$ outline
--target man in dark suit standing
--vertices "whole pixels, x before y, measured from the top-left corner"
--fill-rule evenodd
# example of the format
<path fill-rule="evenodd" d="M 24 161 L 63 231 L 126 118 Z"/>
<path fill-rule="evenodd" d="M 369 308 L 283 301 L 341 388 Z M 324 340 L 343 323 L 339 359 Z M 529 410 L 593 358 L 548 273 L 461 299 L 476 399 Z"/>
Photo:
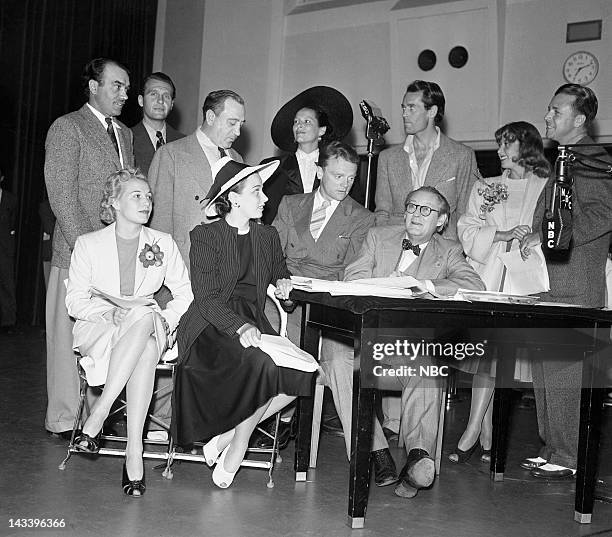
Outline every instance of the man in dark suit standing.
<path fill-rule="evenodd" d="M 72 346 L 72 332 L 73 322 L 68 315 L 65 303 L 66 288 L 63 281 L 67 279 L 71 253 L 78 236 L 102 228 L 99 212 L 104 183 L 110 174 L 127 166 L 133 166 L 132 134 L 129 128 L 117 120 L 127 100 L 130 83 L 128 70 L 118 62 L 105 58 L 97 58 L 86 64 L 81 78 L 87 102 L 78 110 L 60 117 L 51 126 L 47 134 L 44 173 L 51 208 L 57 219 L 53 237 L 53 251 L 46 304 L 47 363 L 48 404 L 45 424 L 48 432 L 59 433 L 71 431 L 78 402 L 79 384 Z"/>
<path fill-rule="evenodd" d="M 165 121 L 173 108 L 176 95 L 175 85 L 169 76 L 161 72 L 156 72 L 145 77 L 142 85 L 141 92 L 138 96 L 138 102 L 143 112 L 143 120 L 132 127 L 135 164 L 142 172 L 146 176 L 156 150 L 166 143 L 174 141 L 184 137 L 182 133 L 176 130 Z"/>
<path fill-rule="evenodd" d="M 3 333 L 12 330 L 16 322 L 16 303 L 14 273 L 15 239 L 17 214 L 17 200 L 15 195 L 1 188 L 5 177 L 0 169 L 0 253 L 0 297 L 0 329 Z"/>
<path fill-rule="evenodd" d="M 541 296 L 543 300 L 599 308 L 605 306 L 605 265 L 612 232 L 612 181 L 581 166 L 579 158 L 572 167 L 573 183 L 572 216 L 572 239 L 568 251 L 562 252 L 547 251 L 546 258 L 550 282 L 550 292 Z M 544 443 L 538 457 L 525 459 L 520 465 L 531 470 L 533 476 L 554 479 L 571 477 L 576 472 L 579 426 L 582 370 L 582 359 L 578 360 L 568 351 L 559 355 L 556 360 L 538 360 L 536 355 L 533 360 L 533 377 L 539 433 Z M 549 105 L 545 119 L 547 136 L 561 145 L 582 145 L 595 143 L 587 132 L 599 108 L 597 98 L 591 89 L 577 84 L 565 84 L 557 89 Z M 539 198 L 534 215 L 533 233 L 525 238 L 520 246 L 524 256 L 528 255 L 531 247 L 541 241 L 541 224 L 546 209 L 552 198 L 553 175 Z M 602 147 L 569 147 L 572 153 L 600 159 L 612 163 L 612 159 Z"/>

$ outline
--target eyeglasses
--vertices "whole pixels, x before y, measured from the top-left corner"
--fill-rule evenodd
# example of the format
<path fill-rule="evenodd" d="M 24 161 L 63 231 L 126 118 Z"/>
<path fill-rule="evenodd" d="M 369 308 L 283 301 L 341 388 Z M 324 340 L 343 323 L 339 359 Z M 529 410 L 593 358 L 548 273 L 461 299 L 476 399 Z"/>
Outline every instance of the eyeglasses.
<path fill-rule="evenodd" d="M 425 217 L 429 216 L 433 210 L 434 211 L 439 213 L 440 211 L 436 209 L 432 208 L 428 206 L 415 204 L 416 203 L 409 202 L 406 206 L 406 213 L 410 213 L 410 214 L 414 213 L 419 207 L 420 214 Z"/>

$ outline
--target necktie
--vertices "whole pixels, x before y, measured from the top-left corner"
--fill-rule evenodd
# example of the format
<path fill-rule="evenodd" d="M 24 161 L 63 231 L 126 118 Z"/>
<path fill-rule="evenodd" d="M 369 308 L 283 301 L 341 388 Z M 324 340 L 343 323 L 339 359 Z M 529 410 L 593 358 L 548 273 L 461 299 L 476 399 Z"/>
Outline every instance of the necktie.
<path fill-rule="evenodd" d="M 165 143 L 162 132 L 160 131 L 156 131 L 157 142 L 156 145 L 156 150 L 160 148 L 161 146 L 165 144 Z"/>
<path fill-rule="evenodd" d="M 326 217 L 326 209 L 332 204 L 328 201 L 324 200 L 321 206 L 317 210 L 313 212 L 310 225 L 310 231 L 312 236 L 315 241 L 318 239 L 318 235 L 322 227 Z"/>
<path fill-rule="evenodd" d="M 410 250 L 417 256 L 421 255 L 420 254 L 421 250 L 419 245 L 413 245 L 411 241 L 408 239 L 403 239 L 402 242 L 402 249 L 405 250 Z"/>
<path fill-rule="evenodd" d="M 221 158 L 228 156 L 226 151 L 225 148 L 221 147 L 218 147 L 219 153 Z"/>
<path fill-rule="evenodd" d="M 106 117 L 105 120 L 107 124 L 107 132 L 110 137 L 116 151 L 118 155 L 120 155 L 118 143 L 113 126 L 111 117 Z"/>

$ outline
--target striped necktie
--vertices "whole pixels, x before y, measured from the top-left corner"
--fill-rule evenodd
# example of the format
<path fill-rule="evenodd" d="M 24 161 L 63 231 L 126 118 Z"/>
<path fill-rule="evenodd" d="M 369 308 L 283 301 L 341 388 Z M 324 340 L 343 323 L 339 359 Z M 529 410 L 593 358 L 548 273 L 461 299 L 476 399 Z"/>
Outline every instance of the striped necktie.
<path fill-rule="evenodd" d="M 225 148 L 222 147 L 218 147 L 218 149 L 220 157 L 221 158 L 228 156 Z"/>
<path fill-rule="evenodd" d="M 156 131 L 157 142 L 156 145 L 156 150 L 160 148 L 161 146 L 165 144 L 165 143 L 162 132 L 160 131 Z"/>
<path fill-rule="evenodd" d="M 107 124 L 107 132 L 116 151 L 119 156 L 120 154 L 118 143 L 113 126 L 113 122 L 111 117 L 106 117 L 105 120 Z"/>
<path fill-rule="evenodd" d="M 326 215 L 326 209 L 332 204 L 328 201 L 324 200 L 320 207 L 316 210 L 314 210 L 311 218 L 310 229 L 311 234 L 316 243 L 317 239 L 325 221 Z"/>

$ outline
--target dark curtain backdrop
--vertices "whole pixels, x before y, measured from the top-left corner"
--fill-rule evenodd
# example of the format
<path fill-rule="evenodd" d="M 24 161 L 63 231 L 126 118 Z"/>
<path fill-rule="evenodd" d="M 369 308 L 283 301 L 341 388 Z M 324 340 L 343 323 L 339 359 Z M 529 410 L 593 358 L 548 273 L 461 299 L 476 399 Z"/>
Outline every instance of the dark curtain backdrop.
<path fill-rule="evenodd" d="M 140 82 L 145 74 L 151 71 L 157 6 L 157 0 L 0 0 L 0 102 L 4 107 L 0 119 L 0 164 L 6 176 L 5 188 L 15 193 L 19 201 L 19 221 L 17 231 L 16 276 L 19 322 L 30 324 L 43 324 L 45 293 L 41 257 L 42 228 L 38 215 L 38 206 L 45 193 L 43 170 L 45 137 L 50 124 L 58 117 L 80 107 L 85 102 L 80 83 L 80 75 L 83 67 L 90 59 L 103 56 L 118 60 L 129 68 L 132 89 L 129 94 L 129 100 L 120 119 L 130 127 L 141 118 L 136 98 Z"/>

